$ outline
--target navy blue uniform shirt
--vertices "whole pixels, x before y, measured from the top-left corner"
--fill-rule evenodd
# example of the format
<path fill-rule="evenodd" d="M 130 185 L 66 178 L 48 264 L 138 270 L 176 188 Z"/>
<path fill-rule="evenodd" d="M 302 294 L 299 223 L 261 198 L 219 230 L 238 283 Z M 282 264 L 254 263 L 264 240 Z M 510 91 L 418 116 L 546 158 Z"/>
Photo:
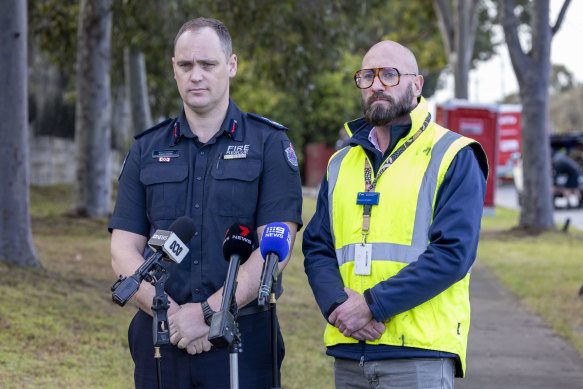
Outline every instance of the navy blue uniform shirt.
<path fill-rule="evenodd" d="M 369 306 L 375 319 L 381 321 L 406 311 L 432 298 L 465 276 L 474 261 L 479 237 L 483 204 L 486 188 L 486 160 L 478 160 L 472 146 L 467 146 L 454 157 L 437 194 L 433 221 L 428 233 L 429 246 L 417 261 L 405 267 L 395 276 L 369 289 L 373 301 Z M 331 235 L 328 208 L 328 182 L 324 175 L 317 202 L 316 212 L 306 228 L 303 237 L 303 251 L 305 258 L 305 270 L 317 302 L 325 318 L 339 305 L 347 299 L 338 267 L 334 246 Z M 455 357 L 455 355 L 437 351 L 395 346 L 372 345 L 361 342 L 354 344 L 341 344 L 327 348 L 327 354 L 341 358 L 367 361 L 373 360 L 420 357 Z M 410 131 L 411 125 L 392 125 L 391 130 L 391 143 L 383 156 L 367 139 L 372 127 L 361 121 L 351 140 L 351 146 L 362 146 L 372 163 L 375 174 L 392 151 L 398 141 Z"/>
<path fill-rule="evenodd" d="M 301 184 L 296 156 L 283 126 L 256 115 L 243 113 L 231 99 L 227 113 L 218 133 L 204 145 L 191 131 L 183 113 L 173 121 L 169 119 L 138 135 L 126 158 L 120 175 L 117 199 L 109 229 L 119 229 L 149 237 L 158 229 L 167 229 L 174 220 L 185 215 L 195 221 L 196 231 L 188 245 L 190 252 L 180 264 L 163 263 L 171 275 L 165 286 L 166 292 L 179 304 L 203 301 L 221 287 L 225 281 L 228 265 L 222 254 L 222 243 L 227 229 L 234 223 L 246 224 L 253 229 L 272 222 L 294 221 L 301 229 Z M 148 256 L 151 250 L 147 247 L 144 257 Z"/>

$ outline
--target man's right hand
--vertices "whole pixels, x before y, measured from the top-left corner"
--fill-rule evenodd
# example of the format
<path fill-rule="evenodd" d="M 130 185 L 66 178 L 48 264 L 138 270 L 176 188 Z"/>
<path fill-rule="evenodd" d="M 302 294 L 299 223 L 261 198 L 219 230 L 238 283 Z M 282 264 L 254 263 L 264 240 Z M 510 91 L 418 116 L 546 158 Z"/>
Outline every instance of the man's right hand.
<path fill-rule="evenodd" d="M 210 329 L 208 325 L 205 323 L 201 308 L 199 303 L 187 303 L 182 305 L 181 305 L 179 310 L 168 317 L 169 321 L 171 338 L 170 336 L 171 343 L 182 349 L 186 349 L 192 342 L 197 340 L 202 337 L 207 337 Z M 198 345 L 200 344 L 203 351 L 205 347 L 203 343 L 198 342 L 193 345 L 192 348 L 198 350 Z"/>
<path fill-rule="evenodd" d="M 186 348 L 187 352 L 192 355 L 198 354 L 209 351 L 211 349 L 212 345 L 208 339 L 208 335 L 205 335 L 192 341 Z"/>

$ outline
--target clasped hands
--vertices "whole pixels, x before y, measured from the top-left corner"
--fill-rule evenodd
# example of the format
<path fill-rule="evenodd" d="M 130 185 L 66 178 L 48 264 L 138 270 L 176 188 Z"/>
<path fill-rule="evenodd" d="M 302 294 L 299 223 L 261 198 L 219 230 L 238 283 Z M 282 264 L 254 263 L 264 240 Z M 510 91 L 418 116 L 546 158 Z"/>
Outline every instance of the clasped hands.
<path fill-rule="evenodd" d="M 329 316 L 329 322 L 335 326 L 344 336 L 353 338 L 362 341 L 373 341 L 379 339 L 386 329 L 384 323 L 376 321 L 373 317 L 371 312 L 363 296 L 357 292 L 347 287 L 343 288 L 348 295 L 348 299 L 334 310 Z"/>
<path fill-rule="evenodd" d="M 180 349 L 186 349 L 187 352 L 192 355 L 208 351 L 211 349 L 212 345 L 208 340 L 209 326 L 205 323 L 200 305 L 200 303 L 187 303 L 180 306 L 177 311 L 169 315 L 169 319 L 170 341 Z"/>

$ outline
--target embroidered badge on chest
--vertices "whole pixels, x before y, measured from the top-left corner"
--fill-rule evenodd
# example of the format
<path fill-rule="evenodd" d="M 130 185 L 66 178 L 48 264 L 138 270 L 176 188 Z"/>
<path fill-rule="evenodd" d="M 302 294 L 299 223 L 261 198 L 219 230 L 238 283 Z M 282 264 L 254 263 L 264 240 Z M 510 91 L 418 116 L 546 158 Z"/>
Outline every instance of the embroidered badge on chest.
<path fill-rule="evenodd" d="M 228 147 L 223 157 L 225 159 L 242 159 L 247 158 L 247 155 L 250 149 L 250 145 L 246 144 L 248 145 L 240 145 L 236 146 L 234 145 L 228 146 Z"/>

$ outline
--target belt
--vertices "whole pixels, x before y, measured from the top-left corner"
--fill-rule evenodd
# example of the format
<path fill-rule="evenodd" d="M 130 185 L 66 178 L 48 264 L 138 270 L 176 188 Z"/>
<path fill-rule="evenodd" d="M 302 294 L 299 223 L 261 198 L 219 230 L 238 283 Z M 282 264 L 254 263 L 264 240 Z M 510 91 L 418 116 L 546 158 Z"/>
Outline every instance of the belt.
<path fill-rule="evenodd" d="M 245 316 L 255 314 L 269 310 L 269 304 L 265 304 L 262 308 L 256 304 L 256 299 L 255 301 L 238 310 L 238 316 Z"/>

